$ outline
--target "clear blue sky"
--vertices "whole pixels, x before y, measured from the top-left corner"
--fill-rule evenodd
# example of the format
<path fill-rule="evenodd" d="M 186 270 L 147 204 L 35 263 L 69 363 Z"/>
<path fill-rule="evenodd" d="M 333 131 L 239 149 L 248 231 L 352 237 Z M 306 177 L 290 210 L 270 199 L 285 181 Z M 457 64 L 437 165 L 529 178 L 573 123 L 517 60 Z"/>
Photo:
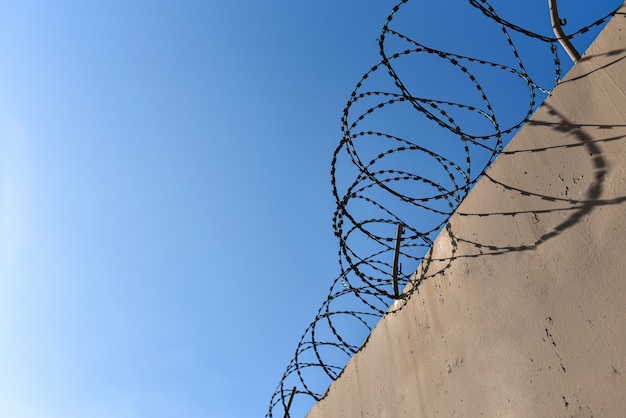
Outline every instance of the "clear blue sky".
<path fill-rule="evenodd" d="M 331 281 L 339 272 L 331 219 L 334 208 L 329 173 L 331 156 L 340 139 L 340 114 L 357 80 L 378 60 L 376 39 L 395 1 L 329 0 L 304 3 L 284 0 L 227 2 L 203 1 L 19 1 L 0 1 L 0 418 L 252 417 L 265 415 L 270 397 L 294 351 L 296 343 L 326 295 Z M 562 14 L 572 22 L 587 16 L 599 17 L 621 3 L 616 0 L 599 0 L 592 8 L 583 0 L 561 4 Z"/>

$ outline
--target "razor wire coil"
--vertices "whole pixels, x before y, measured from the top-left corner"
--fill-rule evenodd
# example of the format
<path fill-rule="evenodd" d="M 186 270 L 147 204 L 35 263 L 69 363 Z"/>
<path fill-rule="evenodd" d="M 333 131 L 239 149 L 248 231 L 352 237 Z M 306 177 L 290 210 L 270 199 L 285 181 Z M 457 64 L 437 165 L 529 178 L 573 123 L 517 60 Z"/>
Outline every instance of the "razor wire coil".
<path fill-rule="evenodd" d="M 429 264 L 428 251 L 456 208 L 501 152 L 506 143 L 529 119 L 543 99 L 561 79 L 563 72 L 557 38 L 527 29 L 501 17 L 487 0 L 468 0 L 465 4 L 482 23 L 488 23 L 499 31 L 512 57 L 507 63 L 444 50 L 423 44 L 392 26 L 407 6 L 420 6 L 418 0 L 402 0 L 393 7 L 384 24 L 378 39 L 379 62 L 363 75 L 350 95 L 341 118 L 342 139 L 333 154 L 331 165 L 331 188 L 337 205 L 332 222 L 339 244 L 338 257 L 341 273 L 332 281 L 328 295 L 297 345 L 294 357 L 289 363 L 271 399 L 266 417 L 282 416 L 292 391 L 318 402 L 330 384 L 340 375 L 348 360 L 363 346 L 363 335 L 368 335 L 381 317 L 399 310 L 426 277 L 413 275 L 418 266 Z M 403 60 L 426 57 L 443 63 L 464 79 L 477 99 L 471 103 L 416 94 L 412 79 L 406 80 Z M 489 83 L 489 73 L 485 76 L 484 70 L 506 74 L 526 87 L 526 100 L 516 119 L 502 121 L 493 97 L 498 95 Z M 545 87 L 529 71 L 518 45 L 529 43 L 547 52 L 552 68 L 551 82 Z M 399 274 L 399 283 L 405 290 L 397 300 L 392 292 L 391 257 L 394 251 L 395 229 L 399 223 L 405 232 L 400 247 L 400 255 L 412 272 Z M 570 40 L 602 25 L 616 13 L 617 9 L 571 33 Z M 437 137 L 443 137 L 443 143 L 418 137 L 423 126 L 437 127 Z M 397 120 L 384 114 L 382 127 L 375 116 L 387 111 L 402 115 Z M 488 128 L 488 132 L 472 132 L 475 125 Z M 382 74 L 385 82 L 369 82 Z M 360 326 L 361 332 L 354 332 L 354 324 Z M 407 124 L 409 129 L 394 129 Z M 547 32 L 552 33 L 548 18 Z"/>

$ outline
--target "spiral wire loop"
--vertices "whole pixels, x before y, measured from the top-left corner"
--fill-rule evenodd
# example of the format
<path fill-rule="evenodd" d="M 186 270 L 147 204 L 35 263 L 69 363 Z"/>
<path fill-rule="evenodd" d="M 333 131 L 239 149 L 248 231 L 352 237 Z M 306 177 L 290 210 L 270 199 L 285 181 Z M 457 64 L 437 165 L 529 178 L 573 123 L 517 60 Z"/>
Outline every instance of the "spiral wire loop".
<path fill-rule="evenodd" d="M 304 411 L 321 399 L 329 386 L 341 373 L 350 358 L 364 345 L 364 341 L 382 316 L 399 311 L 427 276 L 416 273 L 419 264 L 430 276 L 447 267 L 439 263 L 435 272 L 429 270 L 429 250 L 438 234 L 445 233 L 450 216 L 501 152 L 504 146 L 529 118 L 562 77 L 563 72 L 557 38 L 519 26 L 500 16 L 488 0 L 469 0 L 452 16 L 444 9 L 450 5 L 436 5 L 430 14 L 423 11 L 427 2 L 415 0 L 401 0 L 390 12 L 378 38 L 379 62 L 363 75 L 352 92 L 341 117 L 342 138 L 332 157 L 331 172 L 332 191 L 337 205 L 333 218 L 334 232 L 339 242 L 338 256 L 341 274 L 332 281 L 328 295 L 304 333 L 271 399 L 266 417 L 290 416 L 287 406 L 295 390 L 294 404 L 301 400 Z M 417 37 L 428 38 L 431 43 L 438 43 L 437 34 L 419 32 L 419 19 L 430 19 L 434 14 L 442 20 L 442 29 L 454 29 L 463 36 L 477 36 L 475 43 L 453 42 L 454 53 L 417 41 Z M 393 297 L 391 260 L 394 256 L 395 234 L 398 224 L 404 232 L 398 254 L 409 273 L 398 273 L 399 287 L 405 287 L 399 297 Z M 606 23 L 618 9 L 570 34 L 571 39 Z M 547 9 L 541 31 L 552 34 Z M 474 28 L 487 28 L 477 35 Z M 493 41 L 498 34 L 500 43 Z"/>

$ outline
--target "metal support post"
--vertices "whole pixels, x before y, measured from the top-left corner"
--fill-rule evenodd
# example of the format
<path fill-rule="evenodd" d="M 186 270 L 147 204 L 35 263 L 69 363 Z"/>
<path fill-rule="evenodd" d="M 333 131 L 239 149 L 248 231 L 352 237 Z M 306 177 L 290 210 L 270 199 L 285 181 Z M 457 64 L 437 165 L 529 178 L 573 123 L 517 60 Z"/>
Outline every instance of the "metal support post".
<path fill-rule="evenodd" d="M 401 242 L 401 238 L 403 230 L 402 224 L 398 222 L 397 228 L 395 249 L 394 252 L 392 272 L 394 298 L 397 299 L 399 298 L 398 279 L 398 266 L 400 246 Z"/>
<path fill-rule="evenodd" d="M 294 396 L 296 392 L 296 388 L 297 387 L 293 386 L 287 405 L 284 413 L 283 418 L 287 418 L 290 417 L 289 412 Z"/>
<path fill-rule="evenodd" d="M 554 32 L 557 38 L 574 63 L 580 60 L 580 55 L 572 44 L 569 39 L 565 34 L 561 26 L 562 24 L 561 20 L 558 14 L 557 0 L 548 0 L 550 10 L 550 14 L 552 26 Z"/>

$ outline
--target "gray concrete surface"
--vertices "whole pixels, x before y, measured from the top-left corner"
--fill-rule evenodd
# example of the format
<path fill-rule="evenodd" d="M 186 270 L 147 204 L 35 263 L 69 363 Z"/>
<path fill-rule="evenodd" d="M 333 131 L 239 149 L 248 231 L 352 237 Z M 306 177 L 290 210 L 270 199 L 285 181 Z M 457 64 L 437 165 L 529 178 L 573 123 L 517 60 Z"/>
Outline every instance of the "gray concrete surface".
<path fill-rule="evenodd" d="M 583 57 L 510 144 L 451 219 L 449 229 L 439 236 L 432 250 L 433 262 L 417 271 L 426 278 L 404 309 L 383 318 L 323 399 L 315 405 L 307 417 L 626 417 L 626 38 L 626 7 L 621 8 Z"/>

